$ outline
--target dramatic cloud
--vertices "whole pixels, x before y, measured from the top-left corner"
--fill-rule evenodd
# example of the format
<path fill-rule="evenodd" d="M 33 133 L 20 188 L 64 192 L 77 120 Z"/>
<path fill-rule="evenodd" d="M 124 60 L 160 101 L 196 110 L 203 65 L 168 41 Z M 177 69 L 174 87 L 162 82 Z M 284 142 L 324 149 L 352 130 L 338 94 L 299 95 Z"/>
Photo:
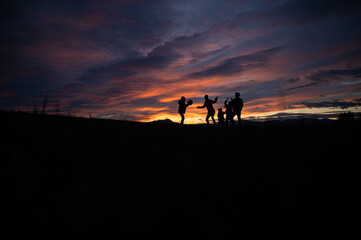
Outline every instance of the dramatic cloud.
<path fill-rule="evenodd" d="M 300 85 L 293 87 L 287 89 L 286 91 L 290 91 L 303 88 L 306 88 L 318 85 L 332 84 L 338 83 L 338 85 L 356 85 L 361 83 L 361 68 L 357 68 L 353 69 L 338 69 L 324 70 L 320 70 L 316 72 L 309 75 L 304 76 L 303 80 Z M 294 79 L 290 79 L 289 82 L 292 83 L 300 83 L 299 78 Z M 305 82 L 309 82 L 305 84 Z"/>
<path fill-rule="evenodd" d="M 247 1 L 229 0 L 185 1 L 146 0 L 132 1 L 128 0 L 84 1 L 24 1 L 1 1 L 0 30 L 0 109 L 32 111 L 34 105 L 39 107 L 45 96 L 49 96 L 48 113 L 53 113 L 59 104 L 62 113 L 88 117 L 90 112 L 93 117 L 134 119 L 144 121 L 167 118 L 178 121 L 177 100 L 182 96 L 194 100 L 194 105 L 187 109 L 186 122 L 200 122 L 205 112 L 194 107 L 202 103 L 204 94 L 220 98 L 215 107 L 223 107 L 224 98 L 233 96 L 236 91 L 240 92 L 245 102 L 243 117 L 260 118 L 271 115 L 282 118 L 285 111 L 319 111 L 311 114 L 330 116 L 329 109 L 358 111 L 361 92 L 361 1 L 313 0 Z"/>
<path fill-rule="evenodd" d="M 201 78 L 215 76 L 215 77 L 220 76 L 220 77 L 225 76 L 231 76 L 245 71 L 251 69 L 255 68 L 264 67 L 269 61 L 271 56 L 280 51 L 283 48 L 279 47 L 278 48 L 274 48 L 261 51 L 246 55 L 241 55 L 236 57 L 230 58 L 223 60 L 218 66 L 211 67 L 203 71 L 192 73 L 186 76 L 189 78 Z"/>
<path fill-rule="evenodd" d="M 361 103 L 359 102 L 343 101 L 338 99 L 333 101 L 319 102 L 303 102 L 299 104 L 302 104 L 309 108 L 337 108 L 346 109 L 352 107 L 356 107 L 361 106 Z"/>

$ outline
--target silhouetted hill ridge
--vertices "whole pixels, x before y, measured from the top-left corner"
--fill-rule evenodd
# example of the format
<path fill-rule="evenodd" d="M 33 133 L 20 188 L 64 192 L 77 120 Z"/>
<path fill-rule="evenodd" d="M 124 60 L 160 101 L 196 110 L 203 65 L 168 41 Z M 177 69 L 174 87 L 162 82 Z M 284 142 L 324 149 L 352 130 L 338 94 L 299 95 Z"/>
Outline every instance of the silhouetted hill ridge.
<path fill-rule="evenodd" d="M 73 236 L 82 239 L 139 239 L 145 236 L 160 239 L 185 239 L 193 236 L 202 239 L 206 238 L 229 239 L 236 235 L 246 239 L 261 239 L 283 236 L 292 239 L 309 239 L 316 227 L 325 236 L 332 227 L 331 235 L 343 235 L 358 229 L 358 222 L 348 215 L 359 216 L 360 188 L 359 173 L 361 169 L 358 157 L 360 125 L 283 125 L 279 122 L 257 123 L 262 125 L 230 128 L 207 127 L 192 125 L 183 127 L 176 124 L 145 123 L 111 120 L 82 118 L 12 112 L 0 112 L 1 123 L 2 156 L 1 160 L 4 179 L 2 211 L 4 234 L 21 239 L 63 239 Z M 350 229 L 341 228 L 345 223 Z"/>
<path fill-rule="evenodd" d="M 71 116 L 59 115 L 55 115 L 37 114 L 22 112 L 7 112 L 0 109 L 0 112 L 3 116 L 12 115 L 22 118 L 22 117 L 27 118 L 51 119 L 53 120 L 57 119 L 68 120 L 74 120 L 85 121 L 100 122 L 109 123 L 111 122 L 119 124 L 128 125 L 145 125 L 149 124 L 154 125 L 171 125 L 175 126 L 180 124 L 178 122 L 174 122 L 169 119 L 165 119 L 148 122 L 140 122 L 134 121 L 120 120 L 97 118 L 88 118 Z M 267 120 L 264 121 L 242 120 L 242 124 L 244 127 L 255 126 L 310 126 L 333 125 L 339 122 L 338 121 L 326 118 L 322 119 L 306 118 L 301 118 L 297 119 Z M 185 124 L 185 126 L 206 126 L 206 123 L 200 123 L 198 124 Z M 238 125 L 238 121 L 235 121 L 235 125 Z M 355 125 L 359 123 L 359 121 L 355 121 Z"/>
<path fill-rule="evenodd" d="M 178 124 L 169 119 L 164 119 L 162 120 L 158 120 L 152 121 L 149 123 L 162 124 Z"/>

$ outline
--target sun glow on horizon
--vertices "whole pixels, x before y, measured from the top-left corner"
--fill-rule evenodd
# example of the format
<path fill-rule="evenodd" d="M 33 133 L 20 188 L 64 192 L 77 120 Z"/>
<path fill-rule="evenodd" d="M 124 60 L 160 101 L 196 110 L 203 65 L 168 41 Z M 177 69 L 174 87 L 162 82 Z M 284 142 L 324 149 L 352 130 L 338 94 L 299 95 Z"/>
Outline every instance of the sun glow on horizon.
<path fill-rule="evenodd" d="M 325 118 L 336 120 L 339 113 L 351 111 L 357 113 L 361 111 L 361 108 L 357 107 L 351 107 L 343 110 L 332 108 L 308 108 L 288 109 L 279 111 L 275 111 L 262 113 L 242 113 L 242 120 L 262 121 L 279 119 L 280 120 L 287 118 L 287 116 L 290 118 L 303 118 L 314 115 L 320 115 L 316 118 L 320 119 Z M 197 124 L 206 123 L 205 120 L 206 112 L 201 113 L 197 113 L 185 114 L 185 124 Z M 150 122 L 160 120 L 164 120 L 168 119 L 174 122 L 179 123 L 181 118 L 179 114 L 160 114 L 155 117 L 143 120 L 140 120 L 140 122 Z M 331 115 L 335 115 L 332 117 L 323 117 L 322 114 L 327 114 Z M 217 123 L 217 112 L 216 110 L 215 118 Z M 236 120 L 236 117 L 233 119 Z"/>

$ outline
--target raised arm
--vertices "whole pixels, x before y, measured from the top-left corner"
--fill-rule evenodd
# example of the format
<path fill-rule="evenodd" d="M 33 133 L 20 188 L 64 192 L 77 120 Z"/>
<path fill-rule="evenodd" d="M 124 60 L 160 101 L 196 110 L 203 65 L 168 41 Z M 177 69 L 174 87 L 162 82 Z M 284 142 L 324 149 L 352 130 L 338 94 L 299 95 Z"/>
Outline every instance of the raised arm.
<path fill-rule="evenodd" d="M 215 100 L 212 101 L 212 103 L 216 103 L 218 99 L 218 97 L 216 97 Z"/>
<path fill-rule="evenodd" d="M 204 102 L 203 106 L 197 106 L 197 108 L 205 108 L 205 104 Z"/>

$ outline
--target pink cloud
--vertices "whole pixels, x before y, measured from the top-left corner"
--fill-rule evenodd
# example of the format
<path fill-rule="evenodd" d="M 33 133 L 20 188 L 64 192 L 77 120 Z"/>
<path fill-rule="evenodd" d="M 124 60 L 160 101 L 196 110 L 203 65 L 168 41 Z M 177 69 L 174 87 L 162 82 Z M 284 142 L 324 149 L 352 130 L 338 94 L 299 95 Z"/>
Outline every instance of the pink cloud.
<path fill-rule="evenodd" d="M 138 24 L 139 23 L 135 20 L 123 18 L 121 18 L 121 21 L 128 23 L 134 24 Z"/>

